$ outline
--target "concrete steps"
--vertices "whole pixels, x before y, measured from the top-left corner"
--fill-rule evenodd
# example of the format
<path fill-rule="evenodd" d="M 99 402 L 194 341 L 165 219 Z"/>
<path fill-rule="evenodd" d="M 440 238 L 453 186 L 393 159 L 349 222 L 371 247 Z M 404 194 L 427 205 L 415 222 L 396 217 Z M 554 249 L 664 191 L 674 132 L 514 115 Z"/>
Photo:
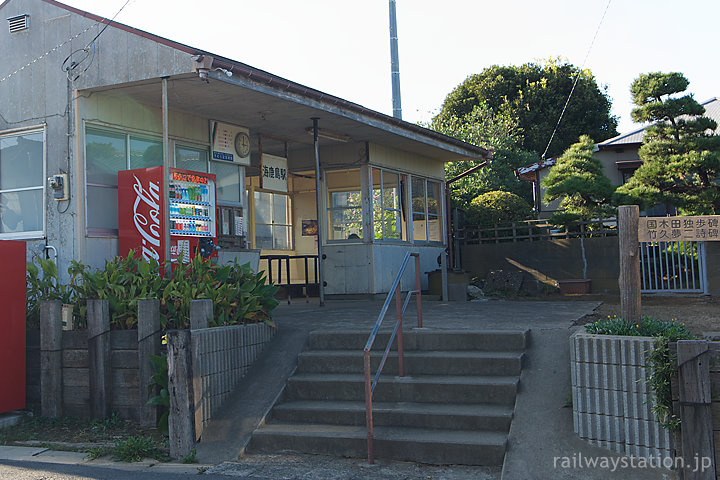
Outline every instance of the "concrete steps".
<path fill-rule="evenodd" d="M 395 427 L 376 427 L 374 431 L 374 447 L 376 457 L 432 464 L 454 464 L 501 465 L 504 457 L 506 445 L 506 432 L 433 430 L 431 436 L 426 429 Z M 269 424 L 258 430 L 254 435 L 251 444 L 254 450 L 270 452 L 286 451 L 333 455 L 362 458 L 367 456 L 367 444 L 365 426 L 353 426 L 294 424 Z"/>
<path fill-rule="evenodd" d="M 508 431 L 512 420 L 513 408 L 508 405 L 478 404 L 442 404 L 409 402 L 373 402 L 373 409 L 374 426 L 393 426 L 438 429 Z M 325 424 L 357 426 L 365 426 L 365 403 L 361 401 L 345 401 L 299 400 L 278 404 L 271 413 L 270 423 L 286 423 Z"/>
<path fill-rule="evenodd" d="M 528 336 L 528 331 L 446 331 L 412 330 L 404 335 L 405 377 L 397 377 L 397 352 L 390 353 L 373 396 L 374 448 L 376 457 L 381 458 L 439 464 L 502 465 Z M 367 456 L 362 350 L 369 332 L 349 331 L 311 333 L 307 350 L 299 356 L 297 372 L 288 380 L 283 394 L 268 416 L 265 424 L 256 430 L 247 451 L 268 453 L 287 451 L 363 458 Z M 376 340 L 371 359 L 374 375 L 389 336 L 381 332 Z"/>
<path fill-rule="evenodd" d="M 411 351 L 404 351 L 404 366 L 406 375 L 420 374 L 435 375 L 443 375 L 450 371 L 457 375 L 499 375 L 516 376 L 520 374 L 523 354 L 519 352 L 446 351 Z M 363 371 L 363 352 L 359 350 L 317 350 L 303 352 L 298 359 L 298 373 L 338 373 L 359 372 Z M 394 376 L 398 374 L 397 352 L 390 352 L 383 370 L 383 374 Z M 371 368 L 376 371 L 382 358 L 383 351 L 372 351 L 371 356 Z"/>

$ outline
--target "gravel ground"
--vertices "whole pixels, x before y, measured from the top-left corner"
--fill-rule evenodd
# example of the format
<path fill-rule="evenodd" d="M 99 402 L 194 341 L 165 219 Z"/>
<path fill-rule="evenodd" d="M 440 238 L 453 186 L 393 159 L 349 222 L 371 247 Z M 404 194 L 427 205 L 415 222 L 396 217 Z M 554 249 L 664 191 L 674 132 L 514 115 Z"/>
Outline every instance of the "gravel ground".
<path fill-rule="evenodd" d="M 666 296 L 644 295 L 641 301 L 641 311 L 643 315 L 666 321 L 673 320 L 683 324 L 694 333 L 700 335 L 704 332 L 720 332 L 720 298 L 701 295 L 672 295 Z M 581 296 L 564 297 L 567 301 L 580 300 L 586 301 L 593 300 L 603 302 L 595 309 L 593 314 L 585 317 L 578 323 L 588 323 L 615 315 L 619 317 L 621 312 L 619 296 L 607 295 L 585 295 Z"/>
<path fill-rule="evenodd" d="M 477 467 L 456 465 L 450 466 L 440 466 L 382 460 L 378 459 L 374 465 L 369 465 L 365 459 L 338 458 L 333 456 L 315 455 L 281 454 L 279 455 L 246 455 L 236 462 L 227 462 L 210 468 L 205 473 L 247 478 L 275 480 L 288 479 L 337 480 L 362 480 L 366 479 L 399 480 L 411 479 L 438 480 L 499 480 L 501 467 Z"/>

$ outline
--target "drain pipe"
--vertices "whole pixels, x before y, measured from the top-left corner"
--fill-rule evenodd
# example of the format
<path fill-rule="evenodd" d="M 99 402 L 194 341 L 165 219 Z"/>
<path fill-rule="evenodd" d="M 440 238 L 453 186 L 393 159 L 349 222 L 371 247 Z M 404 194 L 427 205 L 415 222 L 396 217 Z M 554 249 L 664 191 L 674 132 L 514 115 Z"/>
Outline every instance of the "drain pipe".
<path fill-rule="evenodd" d="M 474 166 L 449 180 L 446 181 L 445 195 L 446 211 L 446 221 L 448 250 L 448 255 L 450 262 L 449 268 L 452 270 L 459 268 L 459 261 L 455 263 L 454 240 L 450 215 L 451 202 L 450 199 L 450 184 L 467 176 L 486 166 L 489 162 L 486 160 L 479 164 Z M 456 229 L 457 227 L 457 221 L 456 223 Z"/>
<path fill-rule="evenodd" d="M 323 264 L 325 257 L 323 250 L 323 243 L 324 221 L 321 212 L 323 212 L 322 203 L 323 198 L 322 183 L 319 156 L 319 130 L 318 126 L 319 118 L 313 116 L 313 134 L 314 146 L 315 168 L 316 198 L 317 221 L 318 229 L 318 268 L 319 298 L 320 307 L 324 306 L 324 285 Z"/>

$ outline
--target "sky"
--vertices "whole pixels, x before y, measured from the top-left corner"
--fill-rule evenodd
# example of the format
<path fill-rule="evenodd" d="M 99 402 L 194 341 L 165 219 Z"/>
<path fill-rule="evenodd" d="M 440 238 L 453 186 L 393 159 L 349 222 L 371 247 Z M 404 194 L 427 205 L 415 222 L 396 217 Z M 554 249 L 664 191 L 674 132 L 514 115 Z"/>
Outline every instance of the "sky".
<path fill-rule="evenodd" d="M 446 95 L 468 77 L 492 65 L 516 65 L 559 57 L 575 65 L 590 68 L 600 86 L 607 89 L 622 134 L 641 127 L 631 122 L 630 84 L 642 73 L 680 71 L 690 80 L 689 92 L 700 102 L 720 95 L 720 64 L 717 60 L 718 42 L 716 27 L 720 12 L 718 0 L 611 0 L 608 8 L 608 0 L 492 0 L 396 0 L 403 119 L 414 123 L 427 122 L 438 112 Z M 392 116 L 388 6 L 387 0 L 131 0 L 115 19 L 119 22 L 238 61 Z M 106 17 L 113 17 L 127 0 L 64 0 L 66 4 Z M 587 53 L 603 13 L 607 12 L 591 50 Z"/>

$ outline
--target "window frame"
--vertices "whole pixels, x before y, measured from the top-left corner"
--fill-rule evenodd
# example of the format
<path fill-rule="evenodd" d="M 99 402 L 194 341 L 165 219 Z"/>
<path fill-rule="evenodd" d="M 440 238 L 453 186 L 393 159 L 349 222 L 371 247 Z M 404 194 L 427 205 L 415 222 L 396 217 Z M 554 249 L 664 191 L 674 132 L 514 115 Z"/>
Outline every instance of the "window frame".
<path fill-rule="evenodd" d="M 38 239 L 45 238 L 47 227 L 47 196 L 46 192 L 47 164 L 47 129 L 45 124 L 5 130 L 0 131 L 0 138 L 14 137 L 29 134 L 42 133 L 43 148 L 42 153 L 42 168 L 41 185 L 33 187 L 25 187 L 13 189 L 0 190 L 0 194 L 22 191 L 41 190 L 42 194 L 42 229 L 29 231 L 0 233 L 0 240 L 31 239 Z"/>
<path fill-rule="evenodd" d="M 404 213 L 406 210 L 406 192 L 403 183 L 406 182 L 409 175 L 398 171 L 378 166 L 371 165 L 372 173 L 371 175 L 372 183 L 370 190 L 371 194 L 371 210 L 372 224 L 373 242 L 376 243 L 388 242 L 393 243 L 408 243 L 408 232 L 407 217 Z M 384 173 L 389 173 L 397 176 L 398 202 L 398 208 L 386 208 L 384 201 L 384 192 L 385 188 L 384 177 Z M 400 238 L 390 238 L 385 235 L 385 224 L 382 220 L 386 211 L 393 212 L 397 215 L 396 219 L 400 222 L 401 226 Z M 376 237 L 375 196 L 375 171 L 380 171 L 379 182 L 380 198 L 379 202 L 380 210 L 380 237 Z"/>
<path fill-rule="evenodd" d="M 354 167 L 340 167 L 342 168 L 325 169 L 323 172 L 323 178 L 322 187 L 324 191 L 323 199 L 325 212 L 325 243 L 353 243 L 366 242 L 364 227 L 366 220 L 364 217 L 363 198 L 363 172 L 362 168 Z M 356 211 L 360 212 L 360 233 L 359 238 L 342 238 L 332 239 L 330 238 L 332 223 L 332 214 L 337 211 L 341 212 L 350 211 Z M 351 189 L 352 187 L 328 187 L 327 175 L 333 173 L 354 171 L 357 170 L 359 183 L 357 190 Z M 360 204 L 356 206 L 332 206 L 332 194 L 337 193 L 350 193 L 359 193 Z"/>
<path fill-rule="evenodd" d="M 293 199 L 291 193 L 280 192 L 269 190 L 255 188 L 251 190 L 252 192 L 252 216 L 253 222 L 252 237 L 253 241 L 252 244 L 253 248 L 262 250 L 283 251 L 293 251 L 295 242 L 293 226 Z M 275 223 L 271 217 L 271 223 L 262 223 L 258 222 L 256 213 L 257 203 L 254 195 L 263 193 L 271 195 L 271 199 L 270 203 L 271 207 L 270 212 L 272 218 L 274 215 L 272 196 L 277 195 L 287 197 L 287 218 L 289 223 Z M 259 246 L 257 240 L 257 224 L 262 225 L 267 225 L 271 227 L 271 236 L 272 234 L 272 227 L 276 225 L 288 228 L 288 249 L 268 248 Z M 274 242 L 274 237 L 272 237 Z"/>
<path fill-rule="evenodd" d="M 410 175 L 410 207 L 411 211 L 410 216 L 413 226 L 412 242 L 415 244 L 444 245 L 446 236 L 445 227 L 445 202 L 443 201 L 444 195 L 444 185 L 442 181 L 425 177 L 414 175 Z M 423 181 L 424 189 L 424 207 L 423 211 L 416 211 L 413 204 L 414 194 L 412 191 L 412 184 L 414 180 L 419 180 Z M 429 213 L 429 183 L 438 184 L 439 188 L 439 213 Z M 430 240 L 429 220 L 436 217 L 440 223 L 440 241 Z M 425 233 L 425 240 L 415 238 L 415 215 L 422 215 L 424 219 Z"/>
<path fill-rule="evenodd" d="M 100 132 L 105 132 L 112 135 L 124 136 L 125 144 L 125 170 L 130 169 L 131 153 L 130 147 L 131 137 L 136 139 L 156 141 L 159 141 L 162 149 L 162 136 L 157 134 L 130 129 L 110 126 L 98 123 L 84 122 L 83 127 L 83 160 L 84 166 L 83 170 L 84 216 L 85 232 L 87 237 L 102 238 L 118 238 L 119 234 L 119 230 L 100 227 L 91 227 L 88 223 L 88 186 L 103 188 L 113 189 L 117 192 L 118 186 L 104 184 L 88 183 L 87 173 L 88 169 L 87 142 L 87 136 L 88 130 L 94 130 Z"/>

